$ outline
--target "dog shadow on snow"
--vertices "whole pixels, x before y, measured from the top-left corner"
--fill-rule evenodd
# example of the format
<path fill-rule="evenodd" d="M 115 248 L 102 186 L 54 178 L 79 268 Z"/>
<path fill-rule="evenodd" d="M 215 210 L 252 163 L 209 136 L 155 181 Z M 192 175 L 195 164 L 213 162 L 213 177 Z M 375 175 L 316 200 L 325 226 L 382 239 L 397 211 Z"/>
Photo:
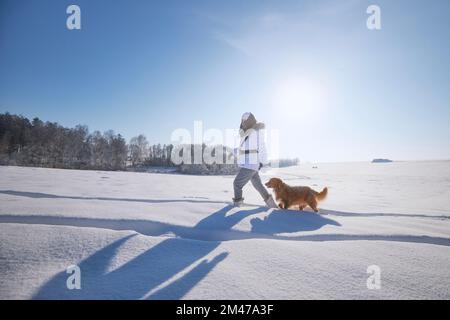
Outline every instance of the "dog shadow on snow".
<path fill-rule="evenodd" d="M 218 240 L 214 238 L 208 238 L 208 233 L 204 233 L 206 238 L 200 241 L 182 236 L 193 234 L 200 235 L 207 231 L 219 234 L 231 230 L 233 226 L 249 216 L 264 212 L 268 208 L 257 208 L 249 210 L 242 210 L 226 215 L 234 207 L 226 206 L 202 220 L 189 230 L 174 230 L 175 235 L 181 238 L 167 238 L 111 271 L 110 267 L 122 246 L 133 246 L 135 234 L 129 235 L 110 243 L 78 264 L 81 271 L 81 289 L 68 290 L 66 283 L 70 275 L 64 271 L 60 272 L 39 288 L 33 297 L 35 299 L 181 299 L 203 279 L 222 261 L 228 256 L 228 252 L 222 252 L 212 257 L 205 258 L 212 252 L 226 239 Z M 271 213 L 263 219 L 255 218 L 251 220 L 252 233 L 271 235 L 276 233 L 305 231 L 318 229 L 327 224 L 339 225 L 332 220 L 324 218 L 317 214 L 296 212 L 287 210 L 279 210 Z M 167 281 L 178 275 L 176 279 L 167 284 Z M 128 250 L 124 247 L 121 254 Z M 220 291 L 219 284 L 216 290 Z M 261 237 L 255 234 L 255 238 Z"/>
<path fill-rule="evenodd" d="M 263 218 L 253 218 L 251 221 L 252 228 L 251 230 L 253 233 L 265 235 L 274 235 L 284 233 L 292 233 L 310 231 L 318 230 L 319 229 L 326 225 L 341 226 L 338 222 L 328 218 L 326 218 L 319 214 L 307 211 L 287 210 L 275 210 Z"/>

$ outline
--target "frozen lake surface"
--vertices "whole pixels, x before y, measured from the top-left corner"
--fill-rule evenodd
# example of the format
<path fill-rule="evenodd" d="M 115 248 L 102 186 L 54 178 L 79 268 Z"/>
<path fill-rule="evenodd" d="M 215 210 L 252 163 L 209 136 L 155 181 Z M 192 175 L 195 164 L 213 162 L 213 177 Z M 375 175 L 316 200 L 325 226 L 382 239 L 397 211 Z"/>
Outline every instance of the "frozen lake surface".
<path fill-rule="evenodd" d="M 235 208 L 228 205 L 232 196 L 233 176 L 196 176 L 150 173 L 87 171 L 13 167 L 0 167 L 0 299 L 315 299 L 415 299 L 450 299 L 450 161 L 429 162 L 302 164 L 297 167 L 265 170 L 262 174 L 263 181 L 275 176 L 292 185 L 307 185 L 317 190 L 329 186 L 329 197 L 320 206 L 320 214 L 290 210 L 268 210 L 251 185 L 243 191 L 249 207 Z M 77 264 L 81 271 L 81 290 L 68 290 L 66 267 Z M 377 265 L 380 272 L 380 289 L 367 289 L 367 267 Z"/>

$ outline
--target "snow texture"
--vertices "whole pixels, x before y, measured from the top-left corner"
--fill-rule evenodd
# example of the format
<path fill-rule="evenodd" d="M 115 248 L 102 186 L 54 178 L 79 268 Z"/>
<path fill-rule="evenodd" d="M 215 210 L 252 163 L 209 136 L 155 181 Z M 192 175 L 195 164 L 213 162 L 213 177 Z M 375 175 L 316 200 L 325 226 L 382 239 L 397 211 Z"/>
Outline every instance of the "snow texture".
<path fill-rule="evenodd" d="M 248 206 L 237 208 L 231 206 L 233 176 L 199 176 L 175 174 L 87 171 L 13 167 L 0 167 L 0 299 L 450 299 L 450 161 L 431 162 L 355 163 L 303 165 L 263 172 L 263 182 L 276 175 L 292 185 L 307 185 L 317 190 L 329 186 L 328 199 L 320 204 L 320 215 L 309 211 L 267 209 L 251 185 L 243 189 Z M 69 275 L 65 270 L 71 265 L 79 265 L 81 272 L 81 289 L 68 290 L 66 283 Z M 380 289 L 367 289 L 367 268 L 373 264 L 380 268 Z"/>

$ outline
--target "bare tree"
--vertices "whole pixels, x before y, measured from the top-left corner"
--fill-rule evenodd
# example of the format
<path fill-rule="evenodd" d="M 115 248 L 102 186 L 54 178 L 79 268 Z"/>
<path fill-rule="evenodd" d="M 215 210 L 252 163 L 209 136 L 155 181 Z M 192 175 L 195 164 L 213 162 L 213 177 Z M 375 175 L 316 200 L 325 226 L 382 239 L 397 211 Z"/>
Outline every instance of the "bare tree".
<path fill-rule="evenodd" d="M 140 134 L 140 135 L 131 139 L 129 145 L 129 150 L 132 166 L 140 165 L 144 163 L 144 161 L 148 158 L 149 154 L 149 146 L 148 142 L 146 138 L 143 134 Z"/>

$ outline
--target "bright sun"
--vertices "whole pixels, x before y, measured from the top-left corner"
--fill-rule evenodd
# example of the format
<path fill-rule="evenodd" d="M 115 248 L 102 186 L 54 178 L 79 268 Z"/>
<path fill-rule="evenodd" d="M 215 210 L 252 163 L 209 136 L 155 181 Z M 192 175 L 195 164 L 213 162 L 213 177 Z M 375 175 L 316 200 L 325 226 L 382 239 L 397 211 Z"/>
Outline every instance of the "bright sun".
<path fill-rule="evenodd" d="M 292 117 L 303 117 L 309 115 L 316 115 L 320 110 L 322 105 L 324 92 L 320 83 L 311 79 L 295 78 L 291 78 L 280 82 L 276 87 L 274 91 L 272 104 L 277 112 Z"/>

